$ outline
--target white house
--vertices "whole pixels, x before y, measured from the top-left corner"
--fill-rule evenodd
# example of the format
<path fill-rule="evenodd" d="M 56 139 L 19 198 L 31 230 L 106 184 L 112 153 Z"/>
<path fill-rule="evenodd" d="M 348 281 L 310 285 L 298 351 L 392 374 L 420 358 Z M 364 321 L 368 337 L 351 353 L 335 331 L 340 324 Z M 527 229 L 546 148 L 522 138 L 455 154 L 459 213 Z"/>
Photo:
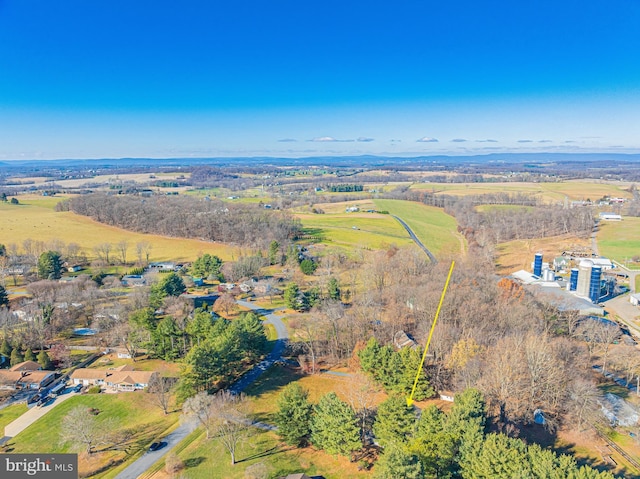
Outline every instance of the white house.
<path fill-rule="evenodd" d="M 621 215 L 620 214 L 608 213 L 604 213 L 604 212 L 599 214 L 599 218 L 602 220 L 611 221 L 621 221 L 622 219 Z"/>
<path fill-rule="evenodd" d="M 640 304 L 640 293 L 634 293 L 636 294 L 631 294 L 629 297 L 630 303 L 635 306 L 639 306 Z"/>
<path fill-rule="evenodd" d="M 130 364 L 113 369 L 103 370 L 84 368 L 77 369 L 72 373 L 70 378 L 74 385 L 93 386 L 95 385 L 111 389 L 115 391 L 128 392 L 137 390 L 141 390 L 149 386 L 152 380 L 158 373 L 154 371 L 135 371 Z"/>

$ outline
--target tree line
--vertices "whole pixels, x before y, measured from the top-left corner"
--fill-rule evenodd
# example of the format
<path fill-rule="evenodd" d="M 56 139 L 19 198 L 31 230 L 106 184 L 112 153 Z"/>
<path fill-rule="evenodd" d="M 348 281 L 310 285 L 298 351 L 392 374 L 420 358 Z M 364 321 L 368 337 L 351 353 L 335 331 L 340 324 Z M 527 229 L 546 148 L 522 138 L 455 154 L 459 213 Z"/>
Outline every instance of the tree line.
<path fill-rule="evenodd" d="M 197 238 L 266 249 L 272 240 L 284 244 L 296 238 L 301 229 L 300 222 L 285 212 L 262 209 L 255 205 L 229 204 L 213 198 L 207 201 L 184 196 L 174 197 L 157 197 L 141 198 L 136 196 L 118 195 L 91 194 L 75 197 L 60 204 L 59 210 L 68 209 L 78 214 L 88 216 L 99 222 L 138 232 L 176 237 Z"/>
<path fill-rule="evenodd" d="M 279 436 L 290 445 L 304 447 L 310 444 L 333 455 L 344 455 L 353 461 L 363 457 L 364 444 L 374 442 L 382 451 L 375 463 L 373 477 L 377 479 L 424 479 L 429 478 L 448 479 L 458 477 L 466 479 L 511 479 L 515 477 L 526 477 L 534 479 L 614 479 L 609 472 L 600 472 L 587 466 L 579 466 L 572 456 L 560 455 L 536 445 L 526 445 L 523 441 L 510 438 L 504 434 L 486 433 L 487 418 L 484 399 L 478 390 L 471 388 L 457 395 L 450 411 L 446 414 L 434 405 L 420 411 L 407 405 L 405 397 L 393 395 L 378 405 L 375 412 L 370 436 L 361 436 L 358 424 L 358 411 L 332 392 L 325 395 L 314 405 L 308 400 L 308 392 L 296 383 L 291 383 L 279 394 L 275 417 Z M 371 468 L 371 461 L 361 460 L 361 467 Z"/>

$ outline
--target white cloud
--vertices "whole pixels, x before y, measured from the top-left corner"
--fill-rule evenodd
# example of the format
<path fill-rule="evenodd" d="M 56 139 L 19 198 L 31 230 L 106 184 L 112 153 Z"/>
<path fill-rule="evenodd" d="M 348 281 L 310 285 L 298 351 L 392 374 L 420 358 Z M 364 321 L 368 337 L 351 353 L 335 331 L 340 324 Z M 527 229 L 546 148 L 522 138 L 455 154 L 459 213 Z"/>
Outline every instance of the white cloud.
<path fill-rule="evenodd" d="M 439 141 L 438 139 L 426 136 L 416 140 L 416 142 L 434 143 Z"/>

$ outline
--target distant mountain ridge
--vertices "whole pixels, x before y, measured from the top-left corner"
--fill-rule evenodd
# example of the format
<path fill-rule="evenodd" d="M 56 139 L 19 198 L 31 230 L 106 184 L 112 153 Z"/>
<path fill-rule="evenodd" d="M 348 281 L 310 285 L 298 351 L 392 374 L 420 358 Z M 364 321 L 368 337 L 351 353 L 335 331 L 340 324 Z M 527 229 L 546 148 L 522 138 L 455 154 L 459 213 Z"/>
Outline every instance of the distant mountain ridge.
<path fill-rule="evenodd" d="M 122 167 L 173 167 L 203 165 L 226 166 L 268 165 L 277 166 L 308 166 L 377 167 L 395 165 L 416 165 L 435 164 L 450 165 L 479 164 L 494 165 L 502 163 L 524 164 L 529 163 L 553 163 L 557 164 L 583 162 L 591 164 L 599 162 L 618 164 L 640 163 L 640 153 L 492 153 L 481 155 L 465 155 L 461 156 L 441 155 L 393 156 L 364 155 L 354 156 L 317 156 L 293 158 L 271 157 L 267 156 L 247 157 L 157 158 L 109 158 L 95 159 L 5 160 L 0 163 L 1 169 L 56 169 L 72 167 L 84 167 L 90 169 L 106 169 Z"/>

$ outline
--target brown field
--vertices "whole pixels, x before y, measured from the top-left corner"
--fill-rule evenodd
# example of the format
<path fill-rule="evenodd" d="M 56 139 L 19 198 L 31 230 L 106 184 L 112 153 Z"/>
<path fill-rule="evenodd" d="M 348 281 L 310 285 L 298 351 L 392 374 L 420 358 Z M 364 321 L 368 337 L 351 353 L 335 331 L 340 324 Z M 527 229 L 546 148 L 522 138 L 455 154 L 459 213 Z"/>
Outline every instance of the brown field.
<path fill-rule="evenodd" d="M 614 197 L 631 198 L 632 194 L 627 189 L 630 184 L 619 182 L 612 182 L 580 180 L 570 181 L 542 183 L 518 182 L 472 183 L 426 183 L 414 184 L 411 188 L 432 192 L 460 196 L 484 194 L 500 192 L 507 193 L 525 193 L 534 195 L 549 203 L 556 203 L 563 202 L 565 198 L 571 201 L 576 201 L 589 199 L 595 201 L 606 195 Z"/>
<path fill-rule="evenodd" d="M 89 178 L 85 178 L 58 180 L 52 183 L 63 188 L 77 188 L 88 184 L 103 183 L 108 183 L 113 184 L 131 182 L 142 184 L 150 183 L 156 181 L 177 179 L 180 176 L 189 177 L 191 172 L 151 172 L 147 173 L 132 173 L 113 175 L 100 175 Z M 21 182 L 32 181 L 37 185 L 42 185 L 52 178 L 42 177 L 29 177 L 20 179 Z M 155 179 L 150 177 L 155 175 Z"/>
<path fill-rule="evenodd" d="M 555 237 L 524 240 L 516 240 L 499 244 L 496 249 L 496 253 L 497 257 L 496 262 L 497 274 L 501 275 L 511 273 L 521 269 L 530 270 L 533 259 L 535 253 L 542 252 L 544 256 L 544 261 L 552 261 L 555 257 L 560 255 L 564 251 L 585 248 L 590 252 L 590 240 L 578 238 L 570 235 L 564 235 Z"/>
<path fill-rule="evenodd" d="M 166 260 L 185 261 L 195 260 L 202 253 L 216 254 L 223 259 L 231 259 L 237 249 L 223 244 L 191 239 L 173 238 L 132 232 L 99 223 L 89 218 L 70 212 L 55 212 L 52 207 L 63 198 L 20 197 L 20 205 L 0 204 L 0 243 L 7 245 L 14 243 L 20 245 L 26 239 L 48 242 L 58 240 L 68 243 L 78 243 L 90 259 L 93 255 L 93 248 L 100 243 L 116 243 L 127 240 L 129 247 L 128 258 L 135 260 L 135 245 L 140 242 L 147 242 L 152 245 L 150 259 L 154 261 Z"/>

